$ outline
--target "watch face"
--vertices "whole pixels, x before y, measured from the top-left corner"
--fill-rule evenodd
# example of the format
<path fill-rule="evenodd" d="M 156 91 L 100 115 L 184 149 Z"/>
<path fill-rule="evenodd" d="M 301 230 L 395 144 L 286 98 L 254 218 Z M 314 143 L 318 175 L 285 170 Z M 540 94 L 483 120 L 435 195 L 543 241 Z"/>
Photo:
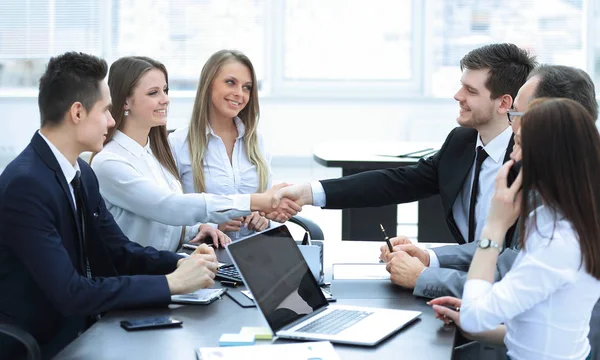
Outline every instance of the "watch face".
<path fill-rule="evenodd" d="M 484 248 L 488 248 L 490 245 L 490 240 L 486 238 L 485 238 L 481 240 L 480 239 L 479 247 Z"/>

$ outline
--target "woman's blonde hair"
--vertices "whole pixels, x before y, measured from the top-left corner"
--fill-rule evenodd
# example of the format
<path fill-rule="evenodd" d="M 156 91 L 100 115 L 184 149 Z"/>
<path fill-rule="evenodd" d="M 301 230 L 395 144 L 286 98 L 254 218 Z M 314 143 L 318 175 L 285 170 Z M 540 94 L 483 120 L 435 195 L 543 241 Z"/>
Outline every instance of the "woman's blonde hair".
<path fill-rule="evenodd" d="M 259 182 L 258 192 L 264 192 L 268 185 L 268 167 L 265 159 L 259 148 L 257 130 L 259 117 L 258 86 L 256 75 L 252 63 L 246 55 L 236 50 L 221 50 L 212 55 L 205 64 L 201 72 L 188 133 L 188 140 L 195 191 L 200 192 L 205 192 L 205 183 L 203 169 L 203 162 L 207 148 L 207 140 L 206 131 L 209 125 L 209 115 L 212 107 L 211 94 L 212 85 L 219 70 L 225 63 L 238 62 L 246 66 L 250 70 L 252 81 L 252 86 L 248 103 L 238 115 L 245 127 L 244 139 L 246 146 L 246 152 L 251 163 L 256 166 Z"/>

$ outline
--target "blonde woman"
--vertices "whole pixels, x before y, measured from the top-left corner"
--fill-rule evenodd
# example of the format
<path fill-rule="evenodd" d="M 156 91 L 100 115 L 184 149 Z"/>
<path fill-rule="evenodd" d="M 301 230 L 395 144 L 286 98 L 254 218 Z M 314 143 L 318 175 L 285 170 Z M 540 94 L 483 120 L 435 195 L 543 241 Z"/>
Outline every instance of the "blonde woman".
<path fill-rule="evenodd" d="M 201 192 L 213 194 L 246 194 L 264 191 L 272 186 L 272 175 L 270 167 L 271 158 L 265 149 L 263 141 L 257 130 L 259 116 L 258 85 L 253 65 L 247 56 L 236 50 L 221 50 L 211 56 L 202 69 L 190 123 L 188 127 L 177 130 L 169 136 L 172 149 L 183 184 L 184 192 L 188 193 Z M 268 220 L 256 211 L 249 215 L 218 224 L 218 228 L 235 239 L 263 229 L 269 226 Z"/>
<path fill-rule="evenodd" d="M 215 246 L 224 246 L 231 241 L 226 235 L 210 226 L 199 222 L 225 222 L 231 219 L 251 214 L 251 210 L 272 211 L 270 194 L 219 196 L 207 194 L 184 194 L 179 174 L 167 140 L 166 122 L 169 102 L 168 91 L 168 72 L 162 63 L 146 57 L 123 57 L 111 65 L 108 82 L 113 105 L 111 112 L 116 124 L 107 134 L 104 148 L 92 159 L 92 167 L 98 178 L 101 193 L 115 219 L 125 234 L 133 241 L 162 250 L 175 251 L 182 242 L 197 242 L 206 237 L 211 237 Z M 290 208 L 290 217 L 296 211 Z"/>

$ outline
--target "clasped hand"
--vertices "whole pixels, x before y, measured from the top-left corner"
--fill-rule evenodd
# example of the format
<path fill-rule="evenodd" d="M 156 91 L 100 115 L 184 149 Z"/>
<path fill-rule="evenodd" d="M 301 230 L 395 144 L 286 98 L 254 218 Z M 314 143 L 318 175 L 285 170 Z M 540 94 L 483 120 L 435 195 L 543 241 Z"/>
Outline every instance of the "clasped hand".
<path fill-rule="evenodd" d="M 260 201 L 260 209 L 261 215 L 265 216 L 268 219 L 282 223 L 288 220 L 302 210 L 302 207 L 305 203 L 295 196 L 287 196 L 290 192 L 294 192 L 298 185 L 290 185 L 285 183 L 281 183 L 273 186 L 263 194 L 258 194 L 265 199 Z"/>
<path fill-rule="evenodd" d="M 400 286 L 411 289 L 415 287 L 418 278 L 425 267 L 429 266 L 429 253 L 413 244 L 406 236 L 400 236 L 390 239 L 394 251 L 390 252 L 386 244 L 382 245 L 380 249 L 380 259 L 387 263 L 385 268 L 390 274 L 390 278 L 393 283 Z"/>

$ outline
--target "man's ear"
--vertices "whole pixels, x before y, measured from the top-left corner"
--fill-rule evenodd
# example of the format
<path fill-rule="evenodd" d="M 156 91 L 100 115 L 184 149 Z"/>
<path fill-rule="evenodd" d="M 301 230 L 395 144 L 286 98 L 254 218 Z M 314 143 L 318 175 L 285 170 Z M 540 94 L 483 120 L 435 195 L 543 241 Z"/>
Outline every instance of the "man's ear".
<path fill-rule="evenodd" d="M 499 98 L 500 102 L 499 105 L 498 110 L 501 114 L 505 114 L 512 108 L 513 104 L 513 100 L 512 96 L 508 94 L 504 94 Z"/>
<path fill-rule="evenodd" d="M 71 105 L 69 113 L 70 116 L 69 121 L 70 121 L 74 124 L 79 124 L 83 117 L 85 117 L 87 114 L 86 110 L 80 102 L 75 102 Z"/>

